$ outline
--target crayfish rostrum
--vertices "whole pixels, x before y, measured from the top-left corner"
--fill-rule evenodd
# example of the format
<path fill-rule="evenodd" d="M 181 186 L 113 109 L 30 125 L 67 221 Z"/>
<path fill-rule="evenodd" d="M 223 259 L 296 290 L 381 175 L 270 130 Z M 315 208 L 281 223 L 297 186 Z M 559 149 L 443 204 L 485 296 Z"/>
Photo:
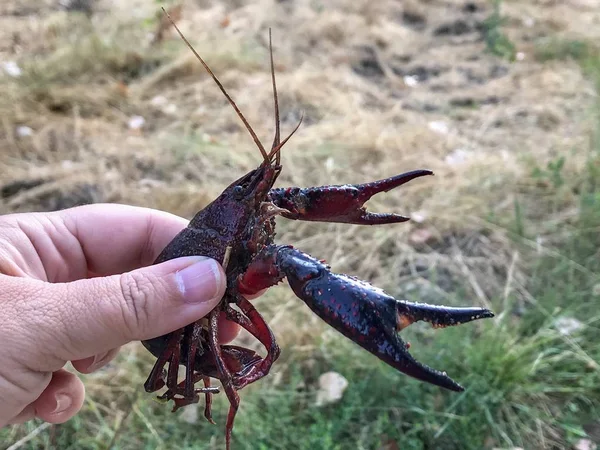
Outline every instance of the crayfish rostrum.
<path fill-rule="evenodd" d="M 168 390 L 159 398 L 174 401 L 174 409 L 198 402 L 201 394 L 206 398 L 205 416 L 211 422 L 211 396 L 219 389 L 210 385 L 210 378 L 219 379 L 230 403 L 226 429 L 226 442 L 229 449 L 234 419 L 240 402 L 237 391 L 267 375 L 280 352 L 270 327 L 246 298 L 286 279 L 294 292 L 313 312 L 338 331 L 394 368 L 415 378 L 455 391 L 464 389 L 444 373 L 421 364 L 408 353 L 408 346 L 399 336 L 400 331 L 416 321 L 426 321 L 439 328 L 494 316 L 489 310 L 476 307 L 454 308 L 397 300 L 372 285 L 352 277 L 331 272 L 326 264 L 291 246 L 274 244 L 275 217 L 297 220 L 335 222 L 362 225 L 383 225 L 408 221 L 407 217 L 395 214 L 369 212 L 363 205 L 375 194 L 389 191 L 416 178 L 433 174 L 427 170 L 416 170 L 371 183 L 337 186 L 272 188 L 281 170 L 280 149 L 299 127 L 281 142 L 272 49 L 270 44 L 271 70 L 275 108 L 275 137 L 271 150 L 267 151 L 215 75 L 174 25 L 183 39 L 222 91 L 248 130 L 262 154 L 261 164 L 228 186 L 219 197 L 196 215 L 162 252 L 155 263 L 183 256 L 198 255 L 208 256 L 222 263 L 227 275 L 227 289 L 221 303 L 207 318 L 165 335 L 142 342 L 146 348 L 158 358 L 145 385 L 146 392 L 154 392 L 166 386 Z M 268 350 L 265 357 L 260 356 L 252 350 L 232 345 L 221 345 L 218 341 L 218 318 L 221 313 L 253 335 Z M 185 380 L 178 381 L 178 365 L 185 366 Z M 198 381 L 203 381 L 205 387 L 195 388 Z"/>

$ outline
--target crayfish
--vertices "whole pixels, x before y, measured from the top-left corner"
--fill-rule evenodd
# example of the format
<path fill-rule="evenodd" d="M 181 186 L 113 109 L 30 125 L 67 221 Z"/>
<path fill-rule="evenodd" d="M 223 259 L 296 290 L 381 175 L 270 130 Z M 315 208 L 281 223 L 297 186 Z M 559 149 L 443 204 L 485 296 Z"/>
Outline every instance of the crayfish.
<path fill-rule="evenodd" d="M 376 194 L 392 190 L 416 178 L 433 174 L 427 170 L 416 170 L 369 183 L 303 188 L 296 187 L 274 188 L 274 184 L 281 172 L 280 153 L 282 147 L 300 126 L 302 119 L 288 137 L 281 141 L 279 114 L 271 38 L 269 33 L 270 62 L 275 116 L 275 137 L 270 152 L 266 150 L 245 118 L 213 72 L 174 24 L 178 33 L 218 86 L 244 124 L 260 151 L 262 158 L 261 164 L 229 185 L 220 196 L 193 217 L 188 226 L 173 238 L 154 263 L 191 255 L 203 255 L 221 262 L 227 274 L 227 288 L 219 306 L 206 318 L 171 333 L 142 342 L 157 360 L 144 386 L 147 392 L 154 392 L 166 386 L 167 390 L 159 399 L 174 401 L 174 409 L 199 402 L 201 393 L 205 399 L 205 416 L 211 423 L 211 401 L 218 388 L 210 386 L 210 378 L 219 379 L 230 404 L 226 427 L 226 446 L 230 448 L 232 430 L 240 399 L 237 391 L 267 375 L 280 353 L 275 337 L 264 319 L 247 298 L 286 279 L 296 295 L 318 316 L 341 333 L 397 370 L 417 379 L 455 391 L 464 389 L 446 374 L 419 363 L 408 353 L 408 346 L 399 336 L 400 331 L 416 321 L 426 321 L 439 328 L 494 316 L 489 310 L 476 307 L 461 308 L 429 305 L 398 300 L 366 282 L 346 275 L 333 273 L 328 265 L 291 246 L 274 244 L 275 218 L 279 216 L 294 220 L 333 222 L 362 225 L 380 225 L 404 222 L 410 219 L 398 214 L 368 212 L 363 204 Z M 218 319 L 221 313 L 253 335 L 267 350 L 266 356 L 262 357 L 252 350 L 234 345 L 221 345 L 218 341 Z M 185 380 L 178 381 L 178 365 L 185 365 Z M 203 381 L 204 388 L 194 387 L 198 381 Z"/>

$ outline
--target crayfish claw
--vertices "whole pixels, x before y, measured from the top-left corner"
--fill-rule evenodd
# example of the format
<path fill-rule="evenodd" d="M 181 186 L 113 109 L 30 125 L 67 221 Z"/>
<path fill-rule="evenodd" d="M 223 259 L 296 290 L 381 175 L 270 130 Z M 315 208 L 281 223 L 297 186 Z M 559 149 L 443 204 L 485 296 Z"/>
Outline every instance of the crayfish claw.
<path fill-rule="evenodd" d="M 448 376 L 446 372 L 436 370 L 419 362 L 407 351 L 405 346 L 402 356 L 403 357 L 395 359 L 402 361 L 401 366 L 402 367 L 394 366 L 402 372 L 416 379 L 447 389 L 458 392 L 463 392 L 465 388 Z"/>
<path fill-rule="evenodd" d="M 475 307 L 458 308 L 407 302 L 398 300 L 370 284 L 356 278 L 331 272 L 330 268 L 311 256 L 290 247 L 272 247 L 265 249 L 265 259 L 272 259 L 275 268 L 273 277 L 278 280 L 284 274 L 297 296 L 305 302 L 313 312 L 338 331 L 395 369 L 417 379 L 454 391 L 462 391 L 463 387 L 453 380 L 445 373 L 431 368 L 417 361 L 408 351 L 409 346 L 401 338 L 398 332 L 417 321 L 426 321 L 437 327 L 457 325 L 479 319 L 493 317 L 493 313 L 487 309 Z M 257 269 L 263 268 L 257 265 Z"/>
<path fill-rule="evenodd" d="M 410 218 L 402 215 L 391 213 L 373 213 L 368 211 L 364 211 L 360 217 L 355 219 L 352 223 L 359 225 L 379 225 L 405 222 L 410 220 Z"/>
<path fill-rule="evenodd" d="M 452 307 L 433 305 L 422 303 L 415 303 L 404 301 L 397 301 L 396 305 L 397 323 L 397 330 L 400 331 L 416 321 L 424 321 L 429 323 L 435 328 L 444 328 L 450 326 L 454 326 L 480 319 L 494 317 L 494 314 L 488 309 L 476 307 Z"/>
<path fill-rule="evenodd" d="M 269 193 L 269 199 L 273 204 L 282 209 L 281 215 L 286 218 L 294 220 L 319 221 L 355 224 L 360 225 L 377 225 L 397 223 L 408 221 L 409 218 L 398 214 L 388 213 L 370 213 L 363 205 L 373 196 L 379 193 L 389 191 L 419 177 L 434 174 L 428 170 L 415 170 L 384 179 L 366 183 L 314 187 L 308 188 L 293 187 L 272 189 Z"/>
<path fill-rule="evenodd" d="M 383 192 L 387 192 L 400 186 L 416 178 L 429 175 L 433 175 L 433 172 L 429 170 L 423 170 L 415 170 L 384 179 L 368 183 L 361 184 L 356 186 L 361 193 L 361 198 L 364 202 L 376 194 Z"/>

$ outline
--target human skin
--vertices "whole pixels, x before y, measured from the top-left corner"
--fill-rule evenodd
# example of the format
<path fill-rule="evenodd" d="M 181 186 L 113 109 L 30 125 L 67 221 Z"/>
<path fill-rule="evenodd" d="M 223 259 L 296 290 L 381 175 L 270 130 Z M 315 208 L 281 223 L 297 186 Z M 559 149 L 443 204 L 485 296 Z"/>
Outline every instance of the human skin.
<path fill-rule="evenodd" d="M 116 354 L 121 345 L 158 336 L 182 327 L 207 315 L 218 303 L 225 291 L 225 276 L 222 268 L 216 261 L 201 257 L 187 257 L 151 265 L 163 248 L 188 223 L 185 219 L 155 210 L 119 205 L 98 204 L 49 213 L 32 213 L 0 216 L 0 427 L 26 421 L 37 417 L 51 423 L 62 423 L 74 416 L 81 409 L 85 394 L 84 385 L 75 373 L 64 370 L 68 361 L 81 373 L 90 373 L 106 365 Z M 223 343 L 232 340 L 238 332 L 238 326 L 223 319 L 219 338 Z"/>

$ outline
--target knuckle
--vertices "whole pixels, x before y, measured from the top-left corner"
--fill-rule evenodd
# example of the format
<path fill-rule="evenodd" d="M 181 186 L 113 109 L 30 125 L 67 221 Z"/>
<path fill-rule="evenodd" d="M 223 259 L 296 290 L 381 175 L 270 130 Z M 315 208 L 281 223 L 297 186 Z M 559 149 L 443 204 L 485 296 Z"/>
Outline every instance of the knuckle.
<path fill-rule="evenodd" d="M 145 329 L 148 325 L 151 313 L 151 306 L 154 288 L 152 280 L 142 273 L 138 272 L 124 273 L 120 277 L 120 285 L 122 297 L 121 307 L 123 316 L 123 320 L 125 325 L 132 336 L 144 334 Z"/>

